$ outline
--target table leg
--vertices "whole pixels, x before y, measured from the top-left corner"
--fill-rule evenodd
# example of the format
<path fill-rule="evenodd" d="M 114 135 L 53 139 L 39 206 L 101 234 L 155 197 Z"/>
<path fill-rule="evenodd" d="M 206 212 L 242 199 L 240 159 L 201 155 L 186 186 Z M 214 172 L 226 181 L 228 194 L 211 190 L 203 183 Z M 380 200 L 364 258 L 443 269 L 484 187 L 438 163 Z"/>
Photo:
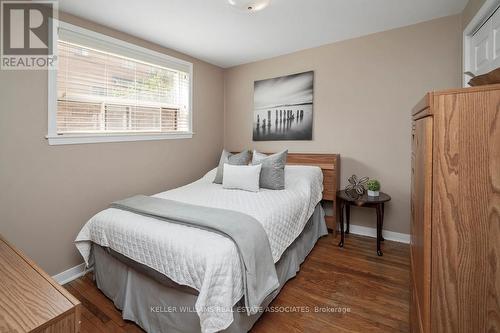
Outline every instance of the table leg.
<path fill-rule="evenodd" d="M 345 211 L 346 219 L 346 229 L 345 234 L 349 234 L 350 224 L 350 204 L 348 203 L 347 202 L 345 206 L 346 212 Z"/>
<path fill-rule="evenodd" d="M 381 250 L 382 227 L 382 220 L 383 216 L 382 211 L 382 204 L 378 204 L 376 207 L 377 217 L 377 254 L 378 256 L 382 256 L 383 254 Z"/>
<path fill-rule="evenodd" d="M 385 241 L 384 237 L 382 235 L 383 227 L 384 219 L 385 205 L 384 203 L 380 204 L 382 205 L 382 209 L 381 226 L 381 241 Z"/>
<path fill-rule="evenodd" d="M 343 247 L 344 245 L 344 210 L 345 204 L 344 200 L 341 200 L 340 203 L 340 216 L 339 220 L 341 236 L 341 240 L 338 245 L 339 247 Z"/>

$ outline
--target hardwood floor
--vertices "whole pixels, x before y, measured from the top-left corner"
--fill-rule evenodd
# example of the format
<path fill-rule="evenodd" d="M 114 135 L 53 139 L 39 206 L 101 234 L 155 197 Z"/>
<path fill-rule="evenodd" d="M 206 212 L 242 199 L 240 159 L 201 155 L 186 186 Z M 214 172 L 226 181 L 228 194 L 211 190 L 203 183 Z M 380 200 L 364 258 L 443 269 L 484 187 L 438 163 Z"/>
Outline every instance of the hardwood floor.
<path fill-rule="evenodd" d="M 409 245 L 387 241 L 383 245 L 384 257 L 376 256 L 376 239 L 347 234 L 344 249 L 337 247 L 338 241 L 329 236 L 321 239 L 303 264 L 298 275 L 287 283 L 281 292 L 271 305 L 272 309 L 287 309 L 293 311 L 300 307 L 310 312 L 267 312 L 261 317 L 251 332 L 409 332 Z M 90 274 L 64 285 L 83 304 L 81 332 L 144 332 L 133 323 L 122 319 L 120 311 L 98 290 Z M 329 312 L 316 312 L 316 306 L 321 311 Z"/>

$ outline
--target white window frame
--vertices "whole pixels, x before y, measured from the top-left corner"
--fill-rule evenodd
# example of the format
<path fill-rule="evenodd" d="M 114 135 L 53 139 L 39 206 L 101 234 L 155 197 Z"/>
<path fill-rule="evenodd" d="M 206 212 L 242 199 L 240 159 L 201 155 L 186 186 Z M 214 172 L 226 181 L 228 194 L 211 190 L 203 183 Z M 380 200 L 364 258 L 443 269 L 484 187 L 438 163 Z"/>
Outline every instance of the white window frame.
<path fill-rule="evenodd" d="M 100 50 L 124 56 L 168 68 L 180 70 L 189 73 L 190 78 L 189 97 L 189 131 L 181 132 L 153 133 L 121 133 L 115 134 L 111 133 L 67 134 L 57 134 L 57 70 L 48 70 L 48 132 L 47 137 L 49 145 L 79 144 L 109 142 L 138 141 L 174 139 L 188 139 L 193 137 L 193 64 L 183 60 L 108 36 L 61 21 L 58 24 L 58 36 L 63 35 L 70 36 L 73 41 L 78 40 L 82 45 L 93 47 Z M 57 56 L 57 47 L 55 47 L 55 53 Z M 54 41 L 55 46 L 58 41 Z"/>
<path fill-rule="evenodd" d="M 473 36 L 481 27 L 491 16 L 500 5 L 500 0 L 486 0 L 485 2 L 464 30 L 463 33 L 463 54 L 462 56 L 463 62 L 462 66 L 463 70 L 463 87 L 469 87 L 468 83 L 470 80 L 472 77 L 464 73 L 470 72 L 473 64 L 470 64 L 471 40 Z"/>

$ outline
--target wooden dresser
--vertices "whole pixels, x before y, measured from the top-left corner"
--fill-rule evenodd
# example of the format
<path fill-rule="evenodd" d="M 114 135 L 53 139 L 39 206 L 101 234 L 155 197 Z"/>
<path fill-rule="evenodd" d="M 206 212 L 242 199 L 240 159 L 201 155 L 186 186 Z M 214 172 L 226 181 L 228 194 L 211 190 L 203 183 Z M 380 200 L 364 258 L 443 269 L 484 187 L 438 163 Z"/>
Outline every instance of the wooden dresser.
<path fill-rule="evenodd" d="M 19 333 L 23 332 L 66 333 L 78 332 L 80 324 L 80 302 L 43 271 L 32 261 L 25 256 L 0 236 L 0 332 Z"/>
<path fill-rule="evenodd" d="M 412 332 L 448 332 L 453 333 L 500 332 L 500 101 L 500 85 L 472 88 L 430 93 L 412 110 L 413 125 L 412 134 L 411 257 L 410 323 Z"/>

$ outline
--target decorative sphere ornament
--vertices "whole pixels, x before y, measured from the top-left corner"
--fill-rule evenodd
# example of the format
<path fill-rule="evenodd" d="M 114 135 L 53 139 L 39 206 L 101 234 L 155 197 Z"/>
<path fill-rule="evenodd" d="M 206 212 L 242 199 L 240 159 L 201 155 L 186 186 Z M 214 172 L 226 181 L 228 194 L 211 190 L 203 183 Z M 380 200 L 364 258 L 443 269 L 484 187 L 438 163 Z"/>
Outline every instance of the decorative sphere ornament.
<path fill-rule="evenodd" d="M 365 186 L 367 182 L 370 179 L 367 177 L 363 177 L 359 179 L 356 175 L 352 175 L 348 180 L 349 184 L 345 187 L 345 190 L 346 194 L 353 198 L 356 197 L 362 196 L 365 192 Z"/>

